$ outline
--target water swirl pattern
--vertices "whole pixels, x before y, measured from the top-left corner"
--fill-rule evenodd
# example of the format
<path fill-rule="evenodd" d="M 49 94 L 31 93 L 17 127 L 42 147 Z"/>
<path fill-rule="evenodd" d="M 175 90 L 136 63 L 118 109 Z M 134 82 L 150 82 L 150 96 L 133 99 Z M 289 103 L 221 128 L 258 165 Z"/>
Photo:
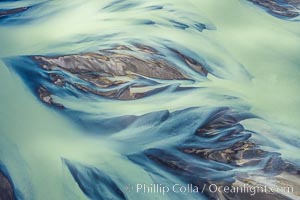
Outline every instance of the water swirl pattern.
<path fill-rule="evenodd" d="M 63 1 L 35 0 L 1 0 L 0 5 L 0 83 L 2 87 L 0 95 L 0 200 L 90 200 L 215 199 L 277 199 L 300 199 L 300 109 L 299 81 L 300 77 L 300 27 L 299 23 L 300 1 L 296 0 L 131 0 L 69 0 Z M 224 188 L 277 188 L 272 191 L 228 191 Z"/>

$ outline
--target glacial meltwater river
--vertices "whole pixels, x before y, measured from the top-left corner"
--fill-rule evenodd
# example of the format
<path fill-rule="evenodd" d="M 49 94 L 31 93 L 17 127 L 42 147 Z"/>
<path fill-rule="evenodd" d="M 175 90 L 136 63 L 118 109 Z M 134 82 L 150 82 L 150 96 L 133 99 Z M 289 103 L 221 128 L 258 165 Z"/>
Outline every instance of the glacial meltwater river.
<path fill-rule="evenodd" d="M 239 194 L 216 194 L 211 191 L 154 193 L 139 191 L 136 184 L 158 184 L 170 186 L 192 184 L 201 188 L 206 184 L 232 185 L 250 180 L 254 184 L 273 184 L 279 187 L 286 180 L 294 187 L 295 193 L 278 192 L 283 198 L 299 199 L 300 135 L 300 24 L 297 18 L 287 19 L 269 14 L 262 8 L 246 0 L 100 0 L 52 0 L 24 0 L 20 1 L 0 0 L 0 93 L 0 171 L 9 180 L 14 193 L 12 198 L 21 200 L 136 199 L 238 199 Z M 68 61 L 48 61 L 60 56 L 73 55 L 83 55 L 96 52 L 115 60 L 126 54 L 125 65 L 129 66 L 122 76 L 120 72 L 87 71 L 98 78 L 104 74 L 116 85 L 102 86 L 95 84 L 81 71 L 75 71 L 75 64 L 50 68 L 56 64 Z M 136 56 L 141 64 L 143 60 L 161 60 L 172 68 L 161 67 L 155 76 L 146 70 L 151 64 L 145 64 L 145 70 L 140 72 L 131 66 L 139 68 L 140 64 L 130 63 Z M 56 85 L 49 79 L 48 74 L 59 74 L 65 77 L 64 85 Z M 130 92 L 139 91 L 142 97 L 121 95 L 120 90 L 130 86 Z M 191 68 L 193 62 L 206 68 L 207 75 Z M 104 93 L 112 89 L 119 92 L 114 96 Z M 178 71 L 171 79 L 169 74 L 171 68 Z M 93 61 L 80 61 L 85 68 Z M 44 61 L 38 61 L 33 56 L 42 56 Z M 14 8 L 26 8 L 19 11 Z M 159 77 L 164 72 L 166 77 Z M 119 78 L 121 83 L 112 78 Z"/>

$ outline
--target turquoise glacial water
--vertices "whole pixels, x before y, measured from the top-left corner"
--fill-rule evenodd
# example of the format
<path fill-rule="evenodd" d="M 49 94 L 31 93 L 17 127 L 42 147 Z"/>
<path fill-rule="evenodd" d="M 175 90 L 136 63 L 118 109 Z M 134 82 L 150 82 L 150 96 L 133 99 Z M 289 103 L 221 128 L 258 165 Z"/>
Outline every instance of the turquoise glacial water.
<path fill-rule="evenodd" d="M 166 0 L 140 1 L 136 0 L 116 1 L 107 0 L 41 1 L 0 1 L 0 9 L 10 9 L 25 6 L 33 6 L 20 14 L 0 19 L 0 84 L 2 88 L 0 94 L 0 162 L 8 171 L 16 192 L 17 199 L 33 200 L 62 199 L 97 199 L 97 188 L 107 200 L 110 195 L 119 193 L 110 188 L 110 182 L 103 186 L 96 180 L 89 179 L 91 173 L 100 174 L 95 168 L 110 177 L 127 199 L 207 199 L 206 195 L 190 193 L 175 193 L 146 195 L 142 193 L 128 192 L 125 187 L 139 183 L 187 184 L 187 180 L 144 159 L 141 155 L 145 152 L 152 155 L 163 154 L 152 150 L 156 149 L 169 151 L 176 155 L 177 147 L 184 145 L 187 138 L 194 140 L 193 132 L 210 117 L 217 107 L 228 107 L 240 113 L 251 113 L 255 118 L 246 118 L 240 122 L 247 131 L 254 132 L 250 139 L 257 144 L 265 151 L 279 153 L 282 158 L 296 166 L 300 166 L 299 142 L 300 114 L 300 55 L 300 22 L 280 19 L 271 15 L 247 1 L 231 0 Z M 135 42 L 156 48 L 163 53 L 167 60 L 177 63 L 176 67 L 189 75 L 192 80 L 158 80 L 159 86 L 170 86 L 171 88 L 155 95 L 135 100 L 125 101 L 91 97 L 87 95 L 69 96 L 60 89 L 52 96 L 56 101 L 64 105 L 67 111 L 52 108 L 40 100 L 32 88 L 34 84 L 48 84 L 37 78 L 33 72 L 45 73 L 37 66 L 30 65 L 20 58 L 35 55 L 65 55 L 96 51 L 110 48 L 117 44 L 129 46 Z M 244 168 L 238 168 L 217 163 L 208 163 L 184 156 L 178 152 L 178 156 L 195 166 L 206 166 L 201 170 L 208 169 L 207 176 L 229 179 L 244 171 L 254 172 L 262 167 L 263 163 Z M 207 77 L 201 76 L 179 62 L 165 47 L 170 46 L 192 55 L 197 59 L 205 62 L 209 72 Z M 109 133 L 100 125 L 90 129 L 82 126 L 122 116 L 138 116 L 138 121 L 119 131 Z M 174 85 L 185 87 L 192 87 L 195 89 L 178 92 L 171 90 Z M 83 182 L 77 181 L 71 169 L 78 173 Z M 18 70 L 23 68 L 30 72 L 24 75 Z M 112 121 L 111 126 L 118 126 L 119 121 Z M 219 149 L 218 144 L 211 143 L 212 148 Z M 231 168 L 224 173 L 219 168 Z M 201 30 L 199 23 L 204 24 L 206 28 Z M 248 133 L 241 138 L 247 141 Z M 74 164 L 73 168 L 68 165 L 69 161 Z M 91 187 L 93 192 L 84 190 Z M 123 199 L 114 195 L 113 199 Z M 170 117 L 163 121 L 165 115 Z M 296 199 L 300 196 L 289 196 Z"/>

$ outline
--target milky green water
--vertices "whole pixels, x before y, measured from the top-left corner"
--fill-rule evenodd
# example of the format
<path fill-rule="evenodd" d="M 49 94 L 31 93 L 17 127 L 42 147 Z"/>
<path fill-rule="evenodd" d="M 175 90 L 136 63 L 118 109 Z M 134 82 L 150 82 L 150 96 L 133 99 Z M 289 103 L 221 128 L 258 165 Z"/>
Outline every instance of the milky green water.
<path fill-rule="evenodd" d="M 176 0 L 159 2 L 173 4 L 173 8 L 191 12 L 198 13 L 195 20 L 211 22 L 217 29 L 200 33 L 193 31 L 174 30 L 170 28 L 136 27 L 130 24 L 130 18 L 148 17 L 159 20 L 153 13 L 147 13 L 131 11 L 109 14 L 98 12 L 100 7 L 110 1 L 52 1 L 53 7 L 61 5 L 62 11 L 40 22 L 20 26 L 0 27 L 0 58 L 22 55 L 57 53 L 70 53 L 98 49 L 102 41 L 95 41 L 88 44 L 72 44 L 73 36 L 80 34 L 91 34 L 108 33 L 118 30 L 124 31 L 124 35 L 116 38 L 122 44 L 123 38 L 130 37 L 145 40 L 156 35 L 171 40 L 188 47 L 208 60 L 216 60 L 228 68 L 227 80 L 208 75 L 209 82 L 201 82 L 196 86 L 205 86 L 220 94 L 230 95 L 238 97 L 243 100 L 220 102 L 218 98 L 214 101 L 205 98 L 197 91 L 190 93 L 186 96 L 171 99 L 172 95 L 160 96 L 160 104 L 149 100 L 141 100 L 138 104 L 131 102 L 116 105 L 110 102 L 93 105 L 93 108 L 102 109 L 109 108 L 110 116 L 117 116 L 121 114 L 140 114 L 167 109 L 171 111 L 188 107 L 206 105 L 223 105 L 243 103 L 249 105 L 251 111 L 265 119 L 271 124 L 269 128 L 256 127 L 251 120 L 244 122 L 245 125 L 258 130 L 267 130 L 279 126 L 289 127 L 290 138 L 299 138 L 300 118 L 300 55 L 300 23 L 285 21 L 274 17 L 244 1 L 230 0 L 208 0 L 186 1 Z M 76 196 L 68 196 L 69 199 L 86 199 L 73 180 L 67 169 L 62 169 L 62 163 L 61 158 L 69 158 L 96 166 L 101 166 L 105 170 L 112 173 L 111 165 L 123 166 L 116 173 L 132 182 L 141 179 L 145 182 L 152 182 L 147 174 L 141 169 L 132 164 L 124 161 L 116 151 L 116 145 L 92 136 L 86 137 L 61 115 L 47 108 L 36 99 L 18 77 L 1 62 L 0 67 L 1 102 L 0 107 L 0 155 L 9 170 L 16 185 L 22 185 L 20 190 L 24 192 L 26 199 L 65 199 L 69 189 Z M 282 153 L 284 157 L 294 160 L 299 160 L 298 149 L 280 141 L 275 138 L 280 147 L 278 151 Z M 243 65 L 253 77 L 250 81 L 244 78 L 241 72 L 237 71 L 239 64 Z M 110 17 L 119 19 L 112 22 L 102 20 Z M 67 45 L 56 45 L 64 42 L 71 42 Z M 151 5 L 159 1 L 147 2 Z M 29 176 L 32 182 L 27 184 Z M 268 130 L 267 137 L 272 137 Z M 281 134 L 285 135 L 285 128 Z M 158 197 L 163 199 L 168 197 Z"/>
<path fill-rule="evenodd" d="M 218 81 L 218 83 L 213 83 L 218 87 L 225 84 L 227 88 L 240 92 L 253 107 L 253 111 L 260 114 L 265 115 L 280 123 L 286 123 L 298 128 L 300 124 L 299 112 L 300 98 L 299 92 L 300 68 L 300 59 L 299 55 L 300 47 L 300 27 L 298 23 L 285 21 L 274 17 L 242 1 L 238 2 L 234 1 L 203 1 L 195 3 L 204 15 L 211 19 L 218 28 L 213 34 L 207 33 L 208 37 L 212 37 L 228 50 L 233 57 L 243 64 L 254 77 L 250 85 L 245 85 L 241 83 L 232 83 L 225 81 Z"/>
<path fill-rule="evenodd" d="M 127 30 L 131 37 L 144 38 L 158 34 L 162 37 L 173 39 L 201 54 L 208 54 L 216 58 L 222 58 L 226 65 L 230 65 L 228 54 L 235 60 L 244 65 L 254 78 L 250 84 L 239 81 L 231 81 L 215 80 L 211 82 L 212 86 L 228 89 L 238 93 L 253 106 L 255 112 L 273 116 L 267 116 L 281 123 L 286 123 L 299 128 L 300 121 L 298 106 L 300 102 L 298 81 L 300 76 L 299 65 L 300 60 L 298 53 L 300 48 L 299 41 L 300 27 L 298 23 L 278 19 L 255 7 L 248 2 L 231 0 L 225 1 L 200 1 L 181 2 L 172 1 L 172 3 L 183 10 L 193 11 L 198 13 L 217 27 L 216 31 L 204 31 L 200 36 L 194 32 L 165 30 L 149 28 L 143 28 L 143 30 L 130 30 L 122 19 L 113 23 L 100 21 L 111 16 L 105 14 L 97 13 L 99 7 L 109 1 L 92 1 L 81 5 L 79 0 L 68 4 L 73 9 L 67 9 L 42 23 L 14 28 L 1 27 L 1 44 L 0 55 L 3 57 L 17 55 L 39 54 L 63 51 L 67 49 L 75 51 L 86 48 L 79 45 L 75 47 L 71 45 L 60 48 L 52 48 L 53 44 L 69 40 L 72 35 L 87 33 L 110 32 L 114 29 Z M 132 12 L 125 13 L 135 17 L 139 17 L 148 13 L 136 13 Z M 114 13 L 114 18 L 122 17 L 123 13 Z M 58 2 L 52 3 L 57 6 Z M 199 20 L 204 18 L 198 16 Z"/>

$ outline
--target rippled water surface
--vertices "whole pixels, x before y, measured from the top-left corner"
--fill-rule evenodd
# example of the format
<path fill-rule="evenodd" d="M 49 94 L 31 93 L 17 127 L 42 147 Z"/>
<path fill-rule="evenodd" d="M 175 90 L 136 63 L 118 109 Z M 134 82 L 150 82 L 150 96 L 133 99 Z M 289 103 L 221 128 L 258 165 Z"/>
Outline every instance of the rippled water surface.
<path fill-rule="evenodd" d="M 298 13 L 300 2 L 296 0 L 277 1 L 273 0 L 260 1 L 244 0 L 125 0 L 57 1 L 5 0 L 0 2 L 0 83 L 2 87 L 0 95 L 0 199 L 48 200 L 73 199 L 292 199 L 300 199 L 300 156 L 299 152 L 300 104 L 300 29 Z M 261 186 L 281 188 L 272 193 L 265 193 L 210 191 L 209 185 L 236 187 L 252 187 Z M 176 184 L 200 188 L 198 192 L 146 192 L 138 189 L 140 184 L 149 187 L 157 185 L 171 188 Z M 283 187 L 291 187 L 294 191 L 286 192 Z"/>

